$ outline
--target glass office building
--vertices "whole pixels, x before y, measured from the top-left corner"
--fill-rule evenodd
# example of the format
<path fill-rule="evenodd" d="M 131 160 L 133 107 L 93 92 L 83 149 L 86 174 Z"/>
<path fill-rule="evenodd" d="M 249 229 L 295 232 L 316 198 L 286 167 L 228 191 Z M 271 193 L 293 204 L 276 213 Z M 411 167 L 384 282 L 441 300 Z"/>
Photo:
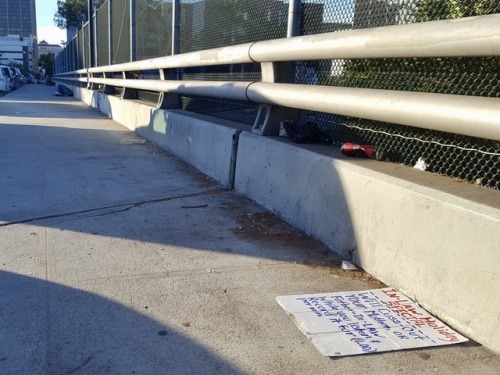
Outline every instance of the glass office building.
<path fill-rule="evenodd" d="M 37 40 L 35 0 L 0 0 L 0 64 L 9 65 L 22 65 L 26 71 L 32 71 L 37 69 Z"/>
<path fill-rule="evenodd" d="M 36 36 L 36 21 L 35 0 L 0 0 L 0 37 L 10 35 L 17 35 L 21 37 L 27 37 Z"/>

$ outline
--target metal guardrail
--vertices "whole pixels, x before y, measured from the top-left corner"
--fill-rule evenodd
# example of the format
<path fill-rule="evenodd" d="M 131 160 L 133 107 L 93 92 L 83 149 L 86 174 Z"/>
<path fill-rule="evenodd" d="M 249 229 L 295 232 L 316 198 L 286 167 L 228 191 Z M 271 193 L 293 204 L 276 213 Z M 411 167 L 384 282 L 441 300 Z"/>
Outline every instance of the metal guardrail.
<path fill-rule="evenodd" d="M 265 135 L 278 135 L 276 107 L 284 107 L 317 111 L 381 121 L 500 141 L 500 99 L 494 98 L 441 94 L 294 84 L 280 69 L 287 70 L 283 62 L 302 60 L 368 58 L 386 58 L 500 56 L 500 14 L 485 16 L 345 31 L 251 43 L 133 62 L 79 70 L 56 75 L 55 80 L 70 82 L 86 82 L 89 86 L 100 85 L 124 88 L 124 98 L 127 90 L 144 90 L 165 93 L 160 100 L 159 107 L 166 108 L 165 100 L 169 94 L 195 95 L 249 101 L 261 104 L 261 111 L 253 128 L 255 132 Z M 169 69 L 248 63 L 261 63 L 262 73 L 262 82 L 200 81 L 167 80 Z M 158 70 L 161 80 L 129 79 L 130 72 Z M 108 78 L 118 73 L 122 75 L 122 79 Z"/>

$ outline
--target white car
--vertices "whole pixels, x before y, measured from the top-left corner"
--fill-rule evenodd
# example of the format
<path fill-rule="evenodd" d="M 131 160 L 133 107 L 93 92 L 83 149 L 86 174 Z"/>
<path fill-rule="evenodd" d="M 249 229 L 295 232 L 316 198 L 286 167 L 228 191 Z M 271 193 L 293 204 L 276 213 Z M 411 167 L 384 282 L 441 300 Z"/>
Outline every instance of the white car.
<path fill-rule="evenodd" d="M 2 65 L 0 65 L 0 92 L 10 92 L 12 89 L 13 81 L 11 75 L 10 69 L 6 66 Z"/>

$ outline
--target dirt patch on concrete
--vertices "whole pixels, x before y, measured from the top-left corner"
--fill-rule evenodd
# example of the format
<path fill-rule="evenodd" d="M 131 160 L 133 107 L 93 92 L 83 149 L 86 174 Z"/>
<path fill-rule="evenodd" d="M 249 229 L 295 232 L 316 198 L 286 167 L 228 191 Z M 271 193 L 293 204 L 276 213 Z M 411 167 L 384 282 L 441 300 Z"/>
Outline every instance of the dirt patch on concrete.
<path fill-rule="evenodd" d="M 287 244 L 291 246 L 303 246 L 318 247 L 318 242 L 306 235 L 302 232 L 292 227 L 275 215 L 268 212 L 264 212 L 260 213 L 248 213 L 237 216 L 238 227 L 233 230 L 234 233 L 245 238 L 255 240 L 272 240 Z"/>
<path fill-rule="evenodd" d="M 334 252 L 318 241 L 291 226 L 275 215 L 269 212 L 253 212 L 238 215 L 236 219 L 238 226 L 232 231 L 237 235 L 249 240 L 256 241 L 275 241 L 280 244 L 288 246 L 291 248 L 299 249 L 303 256 L 302 259 L 307 259 L 296 262 L 305 266 L 328 272 L 339 277 L 351 279 L 365 282 L 374 288 L 381 288 L 387 286 L 381 282 L 362 270 L 354 271 L 343 270 L 341 267 L 342 259 Z"/>

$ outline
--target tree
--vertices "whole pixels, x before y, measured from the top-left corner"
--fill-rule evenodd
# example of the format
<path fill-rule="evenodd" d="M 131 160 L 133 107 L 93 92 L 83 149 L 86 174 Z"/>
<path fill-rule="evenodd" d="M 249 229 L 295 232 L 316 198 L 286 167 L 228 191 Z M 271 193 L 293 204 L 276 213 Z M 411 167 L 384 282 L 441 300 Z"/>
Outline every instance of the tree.
<path fill-rule="evenodd" d="M 52 76 L 53 74 L 53 54 L 51 53 L 46 53 L 48 54 L 44 54 L 40 55 L 38 63 L 40 70 L 44 68 L 47 76 Z"/>
<path fill-rule="evenodd" d="M 500 12 L 500 2 L 497 0 L 431 0 L 420 0 L 417 4 L 417 8 L 416 17 L 418 21 L 429 21 L 443 19 L 447 19 L 467 17 L 487 14 L 491 14 Z"/>
<path fill-rule="evenodd" d="M 343 86 L 410 91 L 431 92 L 464 95 L 483 95 L 496 97 L 500 96 L 500 87 L 498 83 L 498 59 L 494 57 L 484 57 L 480 58 L 470 57 L 455 58 L 418 58 L 396 59 L 357 59 L 346 62 L 341 76 L 333 80 L 332 84 Z M 400 8 L 406 19 L 415 22 L 422 22 L 491 14 L 500 12 L 500 2 L 496 0 L 415 0 L 411 2 L 400 2 Z M 471 85 L 466 82 L 481 82 L 481 86 L 477 84 Z M 392 23 L 397 23 L 394 18 Z M 398 4 L 398 0 L 392 4 Z"/>
<path fill-rule="evenodd" d="M 57 5 L 58 8 L 56 13 L 54 15 L 54 21 L 57 27 L 64 29 L 71 27 L 78 27 L 82 21 L 87 19 L 86 13 L 87 15 L 88 7 L 87 0 L 58 0 Z"/>
<path fill-rule="evenodd" d="M 57 27 L 64 29 L 71 27 L 79 27 L 81 24 L 81 22 L 87 20 L 88 16 L 88 1 L 93 1 L 91 0 L 58 0 L 57 3 L 58 10 L 54 15 L 54 21 Z M 94 7 L 98 7 L 102 5 L 106 0 L 93 0 Z"/>
<path fill-rule="evenodd" d="M 495 56 L 480 57 L 404 58 L 368 59 L 356 59 L 346 60 L 341 76 L 331 78 L 331 84 L 339 86 L 376 89 L 493 97 L 500 97 L 500 83 L 499 58 Z M 386 149 L 391 158 L 407 165 L 414 165 L 420 156 L 429 160 L 431 165 L 428 170 L 452 177 L 475 180 L 477 171 L 484 170 L 485 176 L 491 176 L 489 156 L 476 152 L 459 152 L 450 147 L 439 146 L 439 143 L 486 150 L 499 148 L 495 141 L 481 140 L 463 136 L 395 125 L 388 127 L 381 123 L 351 118 L 342 118 L 340 122 L 353 127 L 349 130 L 337 132 L 340 142 L 349 141 L 359 143 L 375 144 Z M 424 22 L 500 13 L 500 0 L 385 0 L 401 6 L 398 15 L 402 20 L 395 19 L 393 23 Z M 495 182 L 484 176 L 482 181 L 483 186 L 494 186 Z M 417 141 L 418 138 L 434 142 L 434 144 Z M 475 125 L 471 120 L 471 127 Z M 483 169 L 478 166 L 487 166 Z"/>

